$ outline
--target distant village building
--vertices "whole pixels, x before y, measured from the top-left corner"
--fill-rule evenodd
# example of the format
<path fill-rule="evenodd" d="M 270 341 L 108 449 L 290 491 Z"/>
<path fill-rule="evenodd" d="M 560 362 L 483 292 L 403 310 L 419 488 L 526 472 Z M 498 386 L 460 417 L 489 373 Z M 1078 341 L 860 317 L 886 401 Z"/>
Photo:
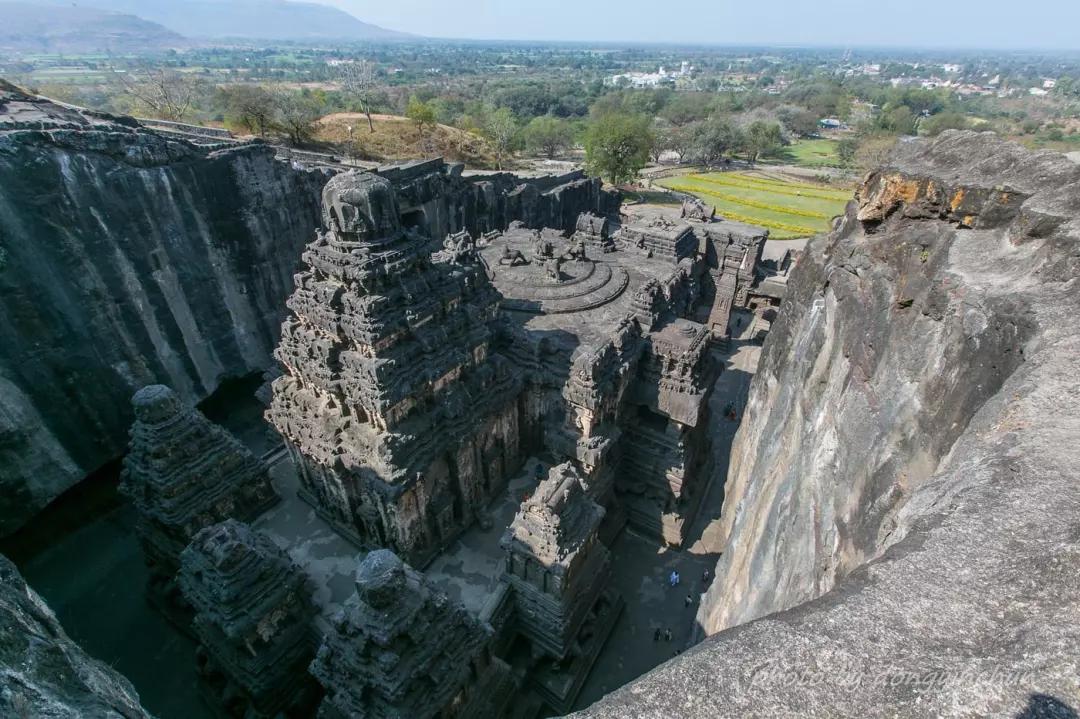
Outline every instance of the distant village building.
<path fill-rule="evenodd" d="M 626 84 L 634 88 L 646 88 L 675 83 L 678 79 L 689 78 L 692 74 L 694 69 L 688 61 L 683 61 L 677 71 L 669 72 L 663 66 L 659 67 L 658 72 L 654 73 L 633 72 L 614 75 L 604 80 L 605 84 L 611 86 Z"/>

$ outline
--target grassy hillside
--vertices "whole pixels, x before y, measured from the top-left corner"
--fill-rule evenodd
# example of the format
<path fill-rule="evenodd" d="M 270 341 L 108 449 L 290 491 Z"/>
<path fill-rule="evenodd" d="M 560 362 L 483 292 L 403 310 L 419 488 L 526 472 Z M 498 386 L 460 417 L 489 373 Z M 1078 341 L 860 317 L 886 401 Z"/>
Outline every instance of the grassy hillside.
<path fill-rule="evenodd" d="M 494 168 L 494 153 L 485 138 L 444 124 L 424 131 L 425 138 L 421 139 L 414 124 L 404 117 L 388 115 L 373 115 L 375 133 L 369 132 L 366 116 L 358 113 L 336 113 L 322 118 L 317 125 L 315 140 L 336 145 L 344 151 L 348 148 L 357 158 L 381 161 L 391 161 L 443 155 L 448 160 L 466 162 L 471 168 Z M 351 143 L 349 137 L 348 126 L 353 127 Z"/>
<path fill-rule="evenodd" d="M 693 194 L 710 206 L 715 206 L 718 214 L 727 218 L 769 228 L 772 238 L 783 239 L 809 236 L 829 230 L 831 218 L 842 213 L 852 192 L 819 185 L 792 181 L 764 176 L 760 173 L 738 172 L 734 173 L 713 173 L 681 176 L 661 180 L 657 183 L 672 190 Z"/>

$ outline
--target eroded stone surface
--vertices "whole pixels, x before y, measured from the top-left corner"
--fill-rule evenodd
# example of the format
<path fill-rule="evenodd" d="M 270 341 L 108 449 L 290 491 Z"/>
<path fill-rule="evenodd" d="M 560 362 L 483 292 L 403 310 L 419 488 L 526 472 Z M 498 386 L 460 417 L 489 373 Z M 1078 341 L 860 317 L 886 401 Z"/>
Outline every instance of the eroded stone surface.
<path fill-rule="evenodd" d="M 310 269 L 298 276 L 298 289 L 288 303 L 295 315 L 285 322 L 278 356 L 287 374 L 274 382 L 274 397 L 268 417 L 289 443 L 312 501 L 369 546 L 390 547 L 417 561 L 424 561 L 463 530 L 498 492 L 521 461 L 516 397 L 521 377 L 502 357 L 489 351 L 498 298 L 473 250 L 459 238 L 439 253 L 428 236 L 401 226 L 395 191 L 387 180 L 371 174 L 353 173 L 337 176 L 324 190 L 324 229 L 304 255 Z"/>
<path fill-rule="evenodd" d="M 0 81 L 0 282 L 0 317 L 19 318 L 0 327 L 0 462 L 11 469 L 0 476 L 0 535 L 11 533 L 72 484 L 122 454 L 132 416 L 128 400 L 136 389 L 151 383 L 167 383 L 189 404 L 205 399 L 225 379 L 265 371 L 270 365 L 301 253 L 319 222 L 320 192 L 335 168 L 304 169 L 304 164 L 276 160 L 274 147 L 258 142 L 224 144 L 151 129 L 132 119 L 60 105 Z M 475 237 L 517 221 L 572 231 L 581 212 L 609 214 L 618 208 L 618 194 L 602 190 L 601 181 L 578 172 L 524 180 L 507 172 L 465 177 L 460 166 L 433 160 L 386 166 L 377 171 L 395 186 L 402 223 L 438 239 L 467 228 Z"/>
<path fill-rule="evenodd" d="M 66 634 L 55 616 L 39 595 L 26 585 L 15 566 L 0 554 L 0 714 L 6 717 L 38 717 L 54 719 L 75 719 L 92 716 L 131 719 L 149 719 L 150 715 L 141 707 L 138 696 L 129 682 L 107 665 L 90 657 Z"/>
<path fill-rule="evenodd" d="M 506 573 L 515 594 L 519 630 L 533 641 L 536 646 L 561 661 L 574 648 L 574 643 L 587 615 L 607 585 L 611 572 L 608 550 L 598 539 L 598 532 L 605 510 L 587 496 L 582 481 L 573 465 L 566 463 L 552 469 L 547 478 L 522 505 L 502 541 L 507 553 Z"/>
<path fill-rule="evenodd" d="M 370 552 L 356 570 L 356 592 L 336 619 L 311 666 L 311 671 L 328 692 L 318 715 L 327 719 L 354 717 L 421 719 L 437 716 L 485 719 L 501 715 L 515 687 L 507 665 L 489 654 L 490 631 L 462 607 L 454 603 L 388 549 Z"/>

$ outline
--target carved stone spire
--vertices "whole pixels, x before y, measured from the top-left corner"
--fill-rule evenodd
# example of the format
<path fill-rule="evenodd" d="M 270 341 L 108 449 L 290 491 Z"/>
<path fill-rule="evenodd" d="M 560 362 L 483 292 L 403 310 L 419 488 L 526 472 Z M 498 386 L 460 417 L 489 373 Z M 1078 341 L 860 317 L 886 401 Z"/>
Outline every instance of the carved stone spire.
<path fill-rule="evenodd" d="M 132 399 L 136 418 L 132 427 L 129 453 L 125 458 L 121 490 L 132 498 L 139 515 L 136 528 L 152 573 L 160 581 L 169 582 L 178 568 L 180 554 L 200 529 L 230 518 L 251 519 L 279 500 L 271 485 L 266 466 L 227 431 L 211 422 L 196 409 L 186 406 L 170 388 L 162 385 L 151 385 L 139 390 Z"/>

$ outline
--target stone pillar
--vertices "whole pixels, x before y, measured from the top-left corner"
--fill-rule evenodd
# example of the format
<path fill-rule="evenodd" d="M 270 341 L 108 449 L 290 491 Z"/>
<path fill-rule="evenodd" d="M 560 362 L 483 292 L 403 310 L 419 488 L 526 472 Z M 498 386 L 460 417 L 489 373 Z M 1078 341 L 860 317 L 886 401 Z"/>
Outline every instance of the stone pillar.
<path fill-rule="evenodd" d="M 580 474 L 570 462 L 554 467 L 521 508 L 501 541 L 506 553 L 505 577 L 512 589 L 519 631 L 531 642 L 536 663 L 529 671 L 530 682 L 547 703 L 562 714 L 570 710 L 623 605 L 616 591 L 607 588 L 611 578 L 611 556 L 598 535 L 605 511 L 585 491 Z"/>

